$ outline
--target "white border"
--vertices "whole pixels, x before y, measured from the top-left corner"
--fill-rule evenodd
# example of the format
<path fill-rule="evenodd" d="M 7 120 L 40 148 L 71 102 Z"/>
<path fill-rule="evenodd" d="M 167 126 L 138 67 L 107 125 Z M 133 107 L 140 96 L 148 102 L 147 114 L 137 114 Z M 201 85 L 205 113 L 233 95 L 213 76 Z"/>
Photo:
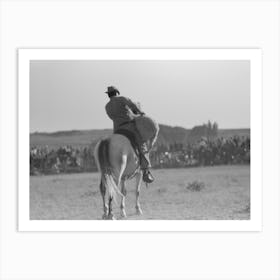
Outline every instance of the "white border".
<path fill-rule="evenodd" d="M 261 59 L 262 55 L 260 49 L 178 49 L 18 49 L 18 98 L 19 102 L 18 125 L 19 136 L 18 143 L 19 158 L 18 163 L 19 176 L 18 193 L 19 200 L 18 211 L 18 230 L 21 231 L 261 231 L 262 227 L 262 159 L 261 157 L 262 145 L 262 74 Z M 57 220 L 53 221 L 47 220 L 38 221 L 29 219 L 29 106 L 29 68 L 30 60 L 133 60 L 250 60 L 251 66 L 251 179 L 251 220 L 224 220 L 206 221 L 200 220 L 168 221 L 158 220 L 140 221 L 120 220 L 116 221 L 88 220 L 75 221 L 71 220 Z"/>

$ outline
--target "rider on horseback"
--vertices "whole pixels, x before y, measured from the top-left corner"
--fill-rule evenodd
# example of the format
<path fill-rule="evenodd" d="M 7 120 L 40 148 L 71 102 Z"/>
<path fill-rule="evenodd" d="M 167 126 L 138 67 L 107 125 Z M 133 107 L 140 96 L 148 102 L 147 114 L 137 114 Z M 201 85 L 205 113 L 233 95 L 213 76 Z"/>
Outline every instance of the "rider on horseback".
<path fill-rule="evenodd" d="M 143 139 L 135 125 L 134 118 L 140 115 L 145 115 L 138 106 L 128 98 L 121 96 L 117 88 L 110 86 L 106 92 L 111 100 L 105 105 L 106 112 L 110 119 L 112 119 L 114 128 L 114 133 L 116 133 L 120 130 L 127 130 L 133 133 L 140 155 L 140 165 L 143 172 L 143 182 L 150 183 L 154 181 L 154 179 L 150 171 L 151 165 L 149 158 L 149 153 L 148 149 L 147 144 Z"/>

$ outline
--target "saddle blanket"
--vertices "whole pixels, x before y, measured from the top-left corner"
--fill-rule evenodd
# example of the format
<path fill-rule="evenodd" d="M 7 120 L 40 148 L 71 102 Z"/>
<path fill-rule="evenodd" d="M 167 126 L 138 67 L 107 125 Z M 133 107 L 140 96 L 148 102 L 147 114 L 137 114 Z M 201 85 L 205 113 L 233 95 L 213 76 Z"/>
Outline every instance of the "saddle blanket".
<path fill-rule="evenodd" d="M 154 139 L 157 135 L 159 131 L 159 125 L 151 118 L 148 116 L 145 115 L 137 117 L 134 119 L 136 127 L 140 134 L 144 142 L 148 141 L 149 140 Z"/>

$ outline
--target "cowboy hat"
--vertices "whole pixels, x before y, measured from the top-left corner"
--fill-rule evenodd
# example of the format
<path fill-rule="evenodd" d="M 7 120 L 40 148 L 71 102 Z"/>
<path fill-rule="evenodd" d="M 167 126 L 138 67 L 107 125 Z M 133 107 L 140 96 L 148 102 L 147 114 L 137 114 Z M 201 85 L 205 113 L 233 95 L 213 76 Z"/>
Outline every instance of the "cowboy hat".
<path fill-rule="evenodd" d="M 119 90 L 115 87 L 113 86 L 109 86 L 108 88 L 107 86 L 107 91 L 105 93 L 109 94 L 112 93 L 117 92 L 115 93 L 120 94 Z"/>

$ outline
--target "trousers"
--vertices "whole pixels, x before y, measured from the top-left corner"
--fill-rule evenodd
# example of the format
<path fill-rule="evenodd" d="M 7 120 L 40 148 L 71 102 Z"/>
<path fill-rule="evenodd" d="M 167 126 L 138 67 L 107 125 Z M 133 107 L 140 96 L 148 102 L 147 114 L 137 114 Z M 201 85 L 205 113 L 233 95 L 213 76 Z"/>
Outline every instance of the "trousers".
<path fill-rule="evenodd" d="M 124 129 L 129 131 L 133 133 L 135 141 L 139 151 L 140 155 L 139 154 L 140 160 L 140 168 L 144 170 L 145 169 L 151 168 L 151 163 L 149 157 L 149 152 L 147 144 L 143 139 L 140 133 L 136 127 L 134 122 L 132 120 L 131 122 L 120 125 L 115 131 Z"/>

